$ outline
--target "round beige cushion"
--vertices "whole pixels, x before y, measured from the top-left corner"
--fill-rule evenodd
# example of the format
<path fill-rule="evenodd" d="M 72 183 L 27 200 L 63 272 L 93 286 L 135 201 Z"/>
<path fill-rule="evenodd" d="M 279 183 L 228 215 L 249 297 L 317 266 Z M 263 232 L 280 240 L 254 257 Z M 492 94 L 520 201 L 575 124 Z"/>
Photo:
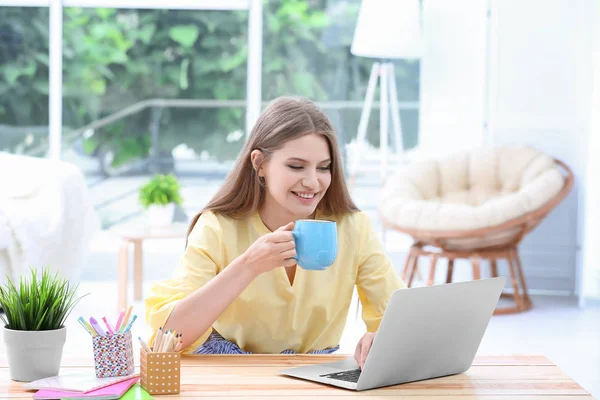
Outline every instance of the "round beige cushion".
<path fill-rule="evenodd" d="M 528 146 L 505 146 L 494 148 L 480 149 L 435 160 L 416 161 L 403 167 L 386 182 L 381 194 L 380 211 L 386 221 L 403 229 L 430 231 L 424 237 L 415 239 L 430 242 L 431 235 L 438 231 L 466 231 L 495 226 L 524 215 L 539 208 L 559 193 L 564 184 L 564 178 L 552 157 Z M 466 238 L 448 240 L 443 247 L 450 249 L 470 249 L 494 246 L 509 242 L 519 231 L 515 229 L 490 236 L 477 238 Z"/>

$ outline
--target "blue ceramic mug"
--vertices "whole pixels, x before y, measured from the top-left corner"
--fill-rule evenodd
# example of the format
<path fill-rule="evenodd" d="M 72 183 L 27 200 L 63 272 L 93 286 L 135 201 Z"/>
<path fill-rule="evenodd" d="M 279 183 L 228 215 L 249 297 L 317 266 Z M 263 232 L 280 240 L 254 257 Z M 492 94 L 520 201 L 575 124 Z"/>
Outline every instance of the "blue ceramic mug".
<path fill-rule="evenodd" d="M 324 270 L 333 264 L 337 256 L 338 247 L 337 230 L 337 226 L 335 221 L 322 220 L 302 219 L 295 222 L 293 233 L 297 254 L 294 258 L 298 261 L 298 265 L 304 269 L 311 270 Z"/>

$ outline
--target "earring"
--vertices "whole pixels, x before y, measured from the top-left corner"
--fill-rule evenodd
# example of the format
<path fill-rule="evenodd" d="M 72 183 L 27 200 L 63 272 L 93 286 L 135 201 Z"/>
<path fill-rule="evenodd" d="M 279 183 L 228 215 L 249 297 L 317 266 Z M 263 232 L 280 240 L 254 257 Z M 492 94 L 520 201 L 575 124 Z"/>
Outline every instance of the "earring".
<path fill-rule="evenodd" d="M 259 185 L 260 183 L 263 187 L 265 185 L 265 181 L 263 176 L 260 176 L 257 172 L 258 181 L 259 179 Z"/>

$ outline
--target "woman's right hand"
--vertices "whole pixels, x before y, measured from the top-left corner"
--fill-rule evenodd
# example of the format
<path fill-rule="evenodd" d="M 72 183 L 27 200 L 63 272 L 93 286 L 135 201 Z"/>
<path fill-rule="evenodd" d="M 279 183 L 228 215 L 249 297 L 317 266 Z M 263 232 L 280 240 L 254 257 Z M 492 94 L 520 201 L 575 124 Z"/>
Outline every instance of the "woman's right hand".
<path fill-rule="evenodd" d="M 294 221 L 279 228 L 274 232 L 264 235 L 256 240 L 243 254 L 245 264 L 251 267 L 258 275 L 282 266 L 286 267 L 290 267 L 298 263 L 294 258 L 296 255 L 295 244 L 292 233 L 294 226 Z"/>

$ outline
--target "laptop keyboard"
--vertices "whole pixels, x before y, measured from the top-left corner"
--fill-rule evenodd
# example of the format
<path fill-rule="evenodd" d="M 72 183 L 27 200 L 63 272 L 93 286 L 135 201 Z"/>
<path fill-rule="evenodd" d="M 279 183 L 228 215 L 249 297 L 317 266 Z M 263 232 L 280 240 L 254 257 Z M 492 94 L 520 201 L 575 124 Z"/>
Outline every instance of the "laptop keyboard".
<path fill-rule="evenodd" d="M 350 382 L 357 383 L 361 373 L 361 369 L 354 369 L 356 370 L 351 370 L 339 372 L 329 374 L 319 375 L 322 377 L 326 377 L 331 379 L 335 379 Z"/>

